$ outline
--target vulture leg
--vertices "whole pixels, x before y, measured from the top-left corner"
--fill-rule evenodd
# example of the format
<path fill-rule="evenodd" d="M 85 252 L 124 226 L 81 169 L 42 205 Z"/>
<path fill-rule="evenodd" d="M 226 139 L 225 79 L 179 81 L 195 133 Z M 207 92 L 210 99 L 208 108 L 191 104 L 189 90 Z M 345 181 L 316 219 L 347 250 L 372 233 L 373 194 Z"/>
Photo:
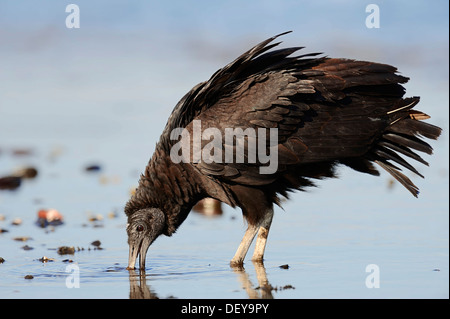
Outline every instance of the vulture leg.
<path fill-rule="evenodd" d="M 259 228 L 259 224 L 255 225 L 249 224 L 249 225 L 239 246 L 233 258 L 230 263 L 231 266 L 242 266 L 243 264 L 244 259 L 251 244 Z"/>
<path fill-rule="evenodd" d="M 252 259 L 252 261 L 258 262 L 262 262 L 263 260 L 264 253 L 268 235 L 270 227 L 272 222 L 273 214 L 273 207 L 271 207 L 266 213 L 260 225 L 259 230 L 257 237 L 256 242 L 254 253 Z"/>
<path fill-rule="evenodd" d="M 249 225 L 239 246 L 233 258 L 230 263 L 231 266 L 242 266 L 246 255 L 251 244 L 253 240 L 257 233 L 258 233 L 255 249 L 252 260 L 258 262 L 262 262 L 266 243 L 268 234 L 272 220 L 273 214 L 273 206 L 266 211 L 264 216 L 258 223 Z"/>

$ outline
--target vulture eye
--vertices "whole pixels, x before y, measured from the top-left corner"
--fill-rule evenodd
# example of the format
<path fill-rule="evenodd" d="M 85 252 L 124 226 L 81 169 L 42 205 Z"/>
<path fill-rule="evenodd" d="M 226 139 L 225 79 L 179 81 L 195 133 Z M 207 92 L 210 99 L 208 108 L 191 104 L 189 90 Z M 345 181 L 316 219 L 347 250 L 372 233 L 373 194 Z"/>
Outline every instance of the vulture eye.
<path fill-rule="evenodd" d="M 140 232 L 144 230 L 144 227 L 142 225 L 138 225 L 136 228 L 137 231 Z"/>

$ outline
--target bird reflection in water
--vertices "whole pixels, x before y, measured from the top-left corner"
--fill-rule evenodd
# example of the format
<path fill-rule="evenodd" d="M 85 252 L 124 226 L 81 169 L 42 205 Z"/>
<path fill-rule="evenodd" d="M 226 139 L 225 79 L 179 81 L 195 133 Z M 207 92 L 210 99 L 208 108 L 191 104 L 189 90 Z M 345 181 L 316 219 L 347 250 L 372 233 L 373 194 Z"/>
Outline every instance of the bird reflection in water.
<path fill-rule="evenodd" d="M 269 283 L 264 265 L 262 262 L 253 262 L 259 286 L 256 287 L 252 282 L 249 275 L 243 266 L 237 266 L 232 268 L 233 272 L 237 275 L 242 288 L 246 291 L 249 299 L 273 299 L 272 292 L 273 288 Z M 129 292 L 130 299 L 159 299 L 157 294 L 147 283 L 147 278 L 145 272 L 139 271 L 139 274 L 134 270 L 129 270 L 130 294 Z"/>
<path fill-rule="evenodd" d="M 250 299 L 273 299 L 272 291 L 272 287 L 268 281 L 266 271 L 263 263 L 258 261 L 254 261 L 253 264 L 254 265 L 258 283 L 259 285 L 258 287 L 254 287 L 247 272 L 245 270 L 243 266 L 232 267 L 233 271 L 237 274 L 243 289 L 245 289 Z"/>
<path fill-rule="evenodd" d="M 149 285 L 147 285 L 146 280 L 145 272 L 141 272 L 138 274 L 133 270 L 129 270 L 129 276 L 130 288 L 129 299 L 159 299 L 156 293 L 152 292 Z"/>

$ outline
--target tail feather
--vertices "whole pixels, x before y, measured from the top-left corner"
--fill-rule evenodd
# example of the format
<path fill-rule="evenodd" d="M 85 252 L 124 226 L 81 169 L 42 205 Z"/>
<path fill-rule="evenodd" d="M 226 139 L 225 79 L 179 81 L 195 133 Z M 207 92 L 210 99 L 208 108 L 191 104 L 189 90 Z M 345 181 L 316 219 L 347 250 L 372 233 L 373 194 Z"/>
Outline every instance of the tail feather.
<path fill-rule="evenodd" d="M 420 112 L 420 115 L 415 112 L 410 114 L 411 118 L 406 118 L 399 121 L 389 127 L 388 130 L 392 132 L 397 133 L 403 134 L 411 136 L 416 136 L 421 135 L 427 138 L 435 140 L 438 138 L 441 133 L 441 129 L 438 127 L 428 123 L 420 121 L 427 118 L 422 116 L 426 114 Z"/>
<path fill-rule="evenodd" d="M 419 151 L 424 152 L 430 155 L 431 155 L 433 150 L 431 146 L 427 143 L 414 136 L 408 136 L 400 134 L 385 133 L 387 134 L 383 134 L 383 139 L 388 140 L 397 144 L 412 148 Z"/>
<path fill-rule="evenodd" d="M 421 121 L 430 117 L 424 113 L 412 109 L 419 101 L 418 97 L 404 99 L 400 101 L 387 113 L 391 119 L 391 124 L 382 135 L 370 153 L 368 154 L 371 159 L 389 173 L 417 198 L 419 191 L 418 187 L 407 177 L 402 173 L 400 168 L 389 162 L 392 161 L 422 177 L 424 176 L 418 172 L 417 169 L 400 156 L 398 153 L 405 155 L 425 165 L 429 164 L 418 155 L 412 149 L 429 154 L 432 154 L 433 149 L 430 145 L 421 139 L 423 137 L 431 139 L 437 139 L 441 133 L 441 128 Z"/>
<path fill-rule="evenodd" d="M 401 165 L 406 168 L 423 178 L 425 177 L 417 171 L 414 167 L 404 160 L 404 159 L 394 152 L 384 147 L 379 147 L 375 150 L 375 154 L 376 154 L 382 158 L 389 159 L 387 160 L 392 160 L 400 165 Z"/>
<path fill-rule="evenodd" d="M 411 150 L 408 148 L 401 145 L 394 144 L 387 141 L 381 141 L 377 144 L 379 145 L 393 150 L 403 154 L 427 166 L 429 165 L 427 161 L 426 161 L 416 153 Z"/>
<path fill-rule="evenodd" d="M 418 197 L 419 192 L 419 188 L 407 177 L 398 170 L 398 168 L 389 163 L 380 161 L 381 160 L 376 160 L 374 161 L 389 173 L 398 181 L 409 191 L 410 191 L 413 196 Z"/>

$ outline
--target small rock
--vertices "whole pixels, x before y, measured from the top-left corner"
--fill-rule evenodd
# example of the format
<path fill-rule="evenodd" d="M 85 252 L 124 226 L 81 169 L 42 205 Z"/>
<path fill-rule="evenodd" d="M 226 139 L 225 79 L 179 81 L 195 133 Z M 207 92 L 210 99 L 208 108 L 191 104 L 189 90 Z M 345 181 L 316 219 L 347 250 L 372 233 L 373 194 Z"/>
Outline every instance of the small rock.
<path fill-rule="evenodd" d="M 22 241 L 24 242 L 32 239 L 32 238 L 27 236 L 23 236 L 21 237 L 14 237 L 13 240 L 18 241 Z"/>
<path fill-rule="evenodd" d="M 7 176 L 3 177 L 0 177 L 0 190 L 4 189 L 5 190 L 14 190 L 18 188 L 21 184 L 21 178 L 16 176 Z"/>
<path fill-rule="evenodd" d="M 4 263 L 5 261 L 5 259 L 1 257 L 0 258 L 0 264 Z"/>
<path fill-rule="evenodd" d="M 35 277 L 31 275 L 26 275 L 25 277 L 24 275 L 24 279 L 32 279 Z"/>
<path fill-rule="evenodd" d="M 74 254 L 75 253 L 75 249 L 72 245 L 71 247 L 67 246 L 60 246 L 62 247 L 58 247 L 57 252 L 60 255 L 70 254 Z"/>
<path fill-rule="evenodd" d="M 21 218 L 14 218 L 11 223 L 13 225 L 17 226 L 22 224 L 22 222 Z"/>
<path fill-rule="evenodd" d="M 95 216 L 91 214 L 89 214 L 88 220 L 91 222 L 101 221 L 103 220 L 103 216 L 100 214 L 96 214 Z"/>
<path fill-rule="evenodd" d="M 96 246 L 94 247 L 99 247 L 101 244 L 102 243 L 98 240 L 96 240 L 92 242 L 91 245 Z"/>
<path fill-rule="evenodd" d="M 101 166 L 96 164 L 92 165 L 90 165 L 85 167 L 85 171 L 90 172 L 97 172 L 101 170 Z"/>
<path fill-rule="evenodd" d="M 289 265 L 287 264 L 283 264 L 285 265 L 280 265 L 279 268 L 284 269 L 289 269 Z"/>
<path fill-rule="evenodd" d="M 107 216 L 108 218 L 112 219 L 117 217 L 118 216 L 116 212 L 112 211 L 108 213 Z"/>
<path fill-rule="evenodd" d="M 16 149 L 12 149 L 12 155 L 15 156 L 29 156 L 33 154 L 33 150 L 32 149 L 22 148 L 14 148 Z"/>
<path fill-rule="evenodd" d="M 36 222 L 36 224 L 43 228 L 49 225 L 53 226 L 57 226 L 63 224 L 63 217 L 59 211 L 55 209 L 42 209 L 38 211 L 38 219 Z"/>
<path fill-rule="evenodd" d="M 46 256 L 41 257 L 43 258 L 37 259 L 40 261 L 44 263 L 48 262 L 52 262 L 56 259 L 46 257 Z"/>
<path fill-rule="evenodd" d="M 34 248 L 27 245 L 20 247 L 24 250 L 28 251 L 29 250 L 33 250 Z"/>
<path fill-rule="evenodd" d="M 291 289 L 295 289 L 296 288 L 289 284 L 287 285 L 286 285 L 282 287 L 281 286 L 281 290 Z"/>
<path fill-rule="evenodd" d="M 0 228 L 0 233 L 3 233 L 10 232 L 6 229 L 4 229 Z"/>
<path fill-rule="evenodd" d="M 38 174 L 38 172 L 36 168 L 32 167 L 23 167 L 25 168 L 21 168 L 14 171 L 13 176 L 29 179 L 35 178 Z"/>

